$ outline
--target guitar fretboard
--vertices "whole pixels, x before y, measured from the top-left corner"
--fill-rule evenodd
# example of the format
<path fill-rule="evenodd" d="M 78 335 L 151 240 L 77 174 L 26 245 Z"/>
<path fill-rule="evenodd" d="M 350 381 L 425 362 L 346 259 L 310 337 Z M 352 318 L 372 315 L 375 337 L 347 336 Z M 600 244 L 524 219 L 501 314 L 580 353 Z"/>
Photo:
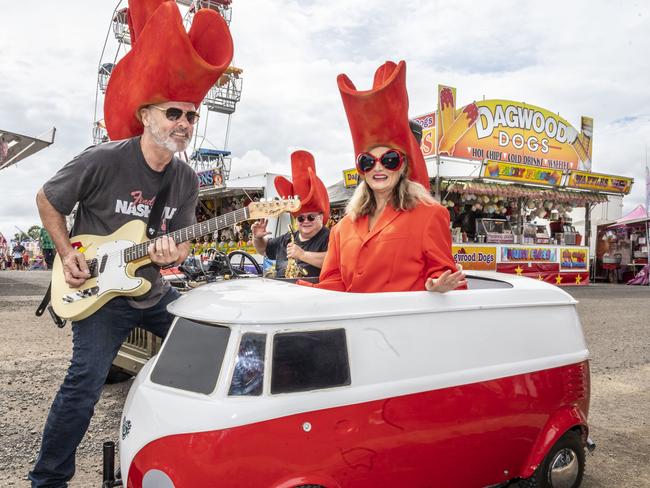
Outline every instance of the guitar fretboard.
<path fill-rule="evenodd" d="M 249 219 L 249 209 L 246 207 L 234 211 L 224 215 L 213 218 L 173 232 L 166 235 L 173 238 L 176 244 L 188 241 L 214 232 L 231 226 L 235 224 Z M 135 261 L 144 257 L 148 256 L 148 248 L 156 239 L 152 239 L 130 247 L 123 250 L 123 259 L 127 262 Z"/>

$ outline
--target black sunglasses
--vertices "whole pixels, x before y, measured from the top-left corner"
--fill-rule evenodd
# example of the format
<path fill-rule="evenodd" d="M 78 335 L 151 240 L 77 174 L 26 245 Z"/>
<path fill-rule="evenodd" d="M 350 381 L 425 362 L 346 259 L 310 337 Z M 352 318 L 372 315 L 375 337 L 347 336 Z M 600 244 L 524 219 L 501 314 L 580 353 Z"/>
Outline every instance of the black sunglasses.
<path fill-rule="evenodd" d="M 309 214 L 305 215 L 301 215 L 297 216 L 296 220 L 300 223 L 302 223 L 306 220 L 310 221 L 308 222 L 313 222 L 317 217 L 320 214 Z"/>
<path fill-rule="evenodd" d="M 199 117 L 199 113 L 195 111 L 183 111 L 182 109 L 174 107 L 164 108 L 154 105 L 149 105 L 152 107 L 165 112 L 166 118 L 170 121 L 176 121 L 180 119 L 184 114 L 188 122 L 192 125 L 196 124 Z"/>
<path fill-rule="evenodd" d="M 404 162 L 404 156 L 398 151 L 393 149 L 389 149 L 378 157 L 376 157 L 369 153 L 365 152 L 358 155 L 357 160 L 357 169 L 359 173 L 364 174 L 372 170 L 375 166 L 377 162 L 381 163 L 383 167 L 390 171 L 398 171 Z"/>

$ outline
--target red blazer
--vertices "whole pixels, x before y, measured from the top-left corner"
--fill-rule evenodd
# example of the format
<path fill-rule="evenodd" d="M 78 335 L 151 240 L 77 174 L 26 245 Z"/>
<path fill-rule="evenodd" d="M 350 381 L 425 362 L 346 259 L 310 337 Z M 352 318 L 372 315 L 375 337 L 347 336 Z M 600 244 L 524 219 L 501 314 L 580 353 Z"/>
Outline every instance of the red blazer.
<path fill-rule="evenodd" d="M 427 277 L 437 278 L 446 270 L 456 271 L 456 265 L 452 256 L 449 212 L 439 204 L 427 205 L 421 203 L 410 211 L 397 211 L 388 205 L 378 219 L 372 231 L 368 231 L 370 218 L 363 216 L 354 221 L 348 215 L 331 229 L 328 251 L 320 275 L 320 283 L 312 286 L 336 291 L 359 292 L 424 291 Z"/>

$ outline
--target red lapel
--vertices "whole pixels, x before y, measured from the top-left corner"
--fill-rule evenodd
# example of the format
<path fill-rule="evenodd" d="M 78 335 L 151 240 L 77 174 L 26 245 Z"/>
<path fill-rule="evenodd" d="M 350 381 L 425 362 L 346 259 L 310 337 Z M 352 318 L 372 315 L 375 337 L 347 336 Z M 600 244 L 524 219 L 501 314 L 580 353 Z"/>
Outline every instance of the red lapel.
<path fill-rule="evenodd" d="M 369 224 L 369 216 L 364 216 L 360 217 L 353 222 L 353 227 L 364 243 L 368 241 L 380 233 L 383 229 L 397 218 L 402 212 L 398 212 L 389 204 L 382 212 L 371 232 L 368 230 Z"/>

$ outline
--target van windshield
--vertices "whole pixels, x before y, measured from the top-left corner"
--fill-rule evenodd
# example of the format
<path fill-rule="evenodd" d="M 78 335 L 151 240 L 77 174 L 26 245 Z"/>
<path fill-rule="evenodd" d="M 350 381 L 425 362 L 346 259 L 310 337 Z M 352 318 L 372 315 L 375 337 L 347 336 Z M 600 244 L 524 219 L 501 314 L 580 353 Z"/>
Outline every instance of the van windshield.
<path fill-rule="evenodd" d="M 216 386 L 231 331 L 228 327 L 220 326 L 193 321 L 183 318 L 179 318 L 166 339 L 159 357 L 150 377 L 151 381 L 158 384 L 170 387 L 198 393 L 208 394 L 212 392 Z"/>

